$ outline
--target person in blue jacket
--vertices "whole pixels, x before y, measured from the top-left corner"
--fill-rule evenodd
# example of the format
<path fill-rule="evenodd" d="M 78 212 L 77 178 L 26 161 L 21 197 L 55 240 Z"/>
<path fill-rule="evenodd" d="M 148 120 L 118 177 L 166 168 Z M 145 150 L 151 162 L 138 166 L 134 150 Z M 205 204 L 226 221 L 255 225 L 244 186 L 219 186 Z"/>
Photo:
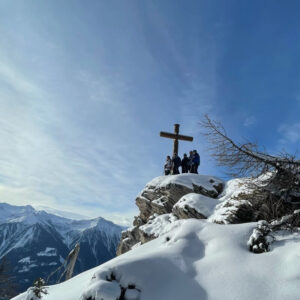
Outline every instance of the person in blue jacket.
<path fill-rule="evenodd" d="M 193 157 L 192 162 L 191 173 L 199 174 L 198 173 L 198 168 L 200 164 L 200 156 L 195 149 L 194 151 L 193 149 Z"/>

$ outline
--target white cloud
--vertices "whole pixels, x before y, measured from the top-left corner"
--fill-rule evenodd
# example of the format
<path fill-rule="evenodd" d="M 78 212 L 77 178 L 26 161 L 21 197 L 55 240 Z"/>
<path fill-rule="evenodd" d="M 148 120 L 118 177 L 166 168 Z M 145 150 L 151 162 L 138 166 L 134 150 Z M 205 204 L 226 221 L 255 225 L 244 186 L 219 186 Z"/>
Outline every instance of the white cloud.
<path fill-rule="evenodd" d="M 0 184 L 0 202 L 7 202 L 13 205 L 21 206 L 24 205 L 44 205 L 46 204 L 51 206 L 55 205 L 55 199 L 52 198 L 44 194 L 25 187 L 13 187 L 8 185 Z"/>
<path fill-rule="evenodd" d="M 255 116 L 251 116 L 247 117 L 244 121 L 243 126 L 248 127 L 249 127 L 253 126 L 256 122 L 257 121 Z"/>
<path fill-rule="evenodd" d="M 137 126 L 124 103 L 119 101 L 115 86 L 110 84 L 104 79 L 94 80 L 91 84 L 92 75 L 86 74 L 84 83 L 90 92 L 88 99 L 97 104 L 84 103 L 85 110 L 92 113 L 91 117 L 85 118 L 81 121 L 76 114 L 82 112 L 75 110 L 71 105 L 68 111 L 69 115 L 65 115 L 61 106 L 70 104 L 62 103 L 30 80 L 30 76 L 25 76 L 23 71 L 16 68 L 12 65 L 4 65 L 0 78 L 10 89 L 1 91 L 0 106 L 0 136 L 1 140 L 0 149 L 0 201 L 7 202 L 17 205 L 43 205 L 59 209 L 86 214 L 91 217 L 102 216 L 123 225 L 128 225 L 136 212 L 134 198 L 140 189 L 149 179 L 149 173 L 155 174 L 157 166 L 153 165 L 150 160 L 147 164 L 147 168 L 138 168 L 145 156 L 146 146 L 136 147 L 136 140 L 132 139 L 132 133 Z M 96 127 L 86 127 L 84 122 L 94 122 Z M 103 107 L 105 114 L 98 116 L 96 112 L 101 112 Z M 113 121 L 118 118 L 118 122 Z"/>
<path fill-rule="evenodd" d="M 29 96 L 35 98 L 42 98 L 44 95 L 43 91 L 37 86 L 31 82 L 16 69 L 13 65 L 9 65 L 8 63 L 4 63 L 3 61 L 0 61 L 0 80 L 5 83 L 9 85 L 13 89 L 19 93 L 24 97 L 25 96 Z"/>
<path fill-rule="evenodd" d="M 278 128 L 278 132 L 282 135 L 282 138 L 280 139 L 280 143 L 284 144 L 291 143 L 297 143 L 300 139 L 300 124 L 298 121 L 297 123 L 291 124 L 283 124 Z"/>

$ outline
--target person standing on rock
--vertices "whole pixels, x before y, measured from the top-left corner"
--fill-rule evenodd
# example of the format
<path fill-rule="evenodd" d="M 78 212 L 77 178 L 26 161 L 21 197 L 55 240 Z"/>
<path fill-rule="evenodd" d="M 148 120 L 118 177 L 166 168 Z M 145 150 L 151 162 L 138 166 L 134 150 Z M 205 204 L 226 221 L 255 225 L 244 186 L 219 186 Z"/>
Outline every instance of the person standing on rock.
<path fill-rule="evenodd" d="M 167 156 L 165 166 L 164 164 L 164 169 L 165 175 L 170 175 L 172 167 L 172 161 L 170 157 L 171 156 Z"/>
<path fill-rule="evenodd" d="M 191 173 L 192 171 L 193 158 L 194 156 L 193 155 L 193 151 L 190 151 L 189 154 L 188 160 L 189 158 L 188 165 L 188 172 Z"/>
<path fill-rule="evenodd" d="M 172 163 L 172 173 L 173 175 L 180 174 L 179 169 L 179 168 L 181 165 L 181 160 L 179 156 L 175 153 L 173 154 Z"/>
<path fill-rule="evenodd" d="M 200 164 L 200 156 L 197 152 L 197 150 L 193 150 L 193 154 L 192 167 L 191 173 L 199 174 L 198 173 L 198 168 Z"/>
<path fill-rule="evenodd" d="M 181 162 L 182 172 L 183 173 L 188 173 L 189 163 L 189 158 L 188 158 L 186 153 L 184 153 L 184 156 Z"/>

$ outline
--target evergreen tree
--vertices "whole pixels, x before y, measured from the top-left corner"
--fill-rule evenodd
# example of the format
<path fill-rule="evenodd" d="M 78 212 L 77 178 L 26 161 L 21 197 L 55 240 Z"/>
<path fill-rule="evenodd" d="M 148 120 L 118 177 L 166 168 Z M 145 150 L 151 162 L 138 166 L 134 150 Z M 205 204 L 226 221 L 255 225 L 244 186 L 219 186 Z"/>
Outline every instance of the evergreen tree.
<path fill-rule="evenodd" d="M 0 299 L 8 299 L 12 297 L 17 295 L 16 286 L 16 284 L 14 278 L 11 274 L 11 268 L 9 263 L 7 259 L 5 257 L 0 260 Z"/>
<path fill-rule="evenodd" d="M 45 281 L 41 278 L 39 278 L 35 280 L 33 286 L 32 291 L 36 298 L 41 299 L 42 299 L 42 294 L 48 294 L 47 288 L 43 285 L 45 285 Z"/>

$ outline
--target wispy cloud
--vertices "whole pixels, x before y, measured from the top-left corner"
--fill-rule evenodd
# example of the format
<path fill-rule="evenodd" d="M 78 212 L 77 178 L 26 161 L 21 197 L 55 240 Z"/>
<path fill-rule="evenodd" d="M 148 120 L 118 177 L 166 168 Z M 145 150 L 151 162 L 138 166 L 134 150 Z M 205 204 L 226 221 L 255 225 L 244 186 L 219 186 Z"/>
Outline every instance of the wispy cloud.
<path fill-rule="evenodd" d="M 253 126 L 256 122 L 257 121 L 255 116 L 250 116 L 246 118 L 243 124 L 245 127 L 249 127 Z"/>
<path fill-rule="evenodd" d="M 128 88 L 126 80 L 116 72 L 111 72 L 103 57 L 98 57 L 105 72 L 99 73 L 90 68 L 75 63 L 78 59 L 60 40 L 55 31 L 49 32 L 46 39 L 41 33 L 47 32 L 48 27 L 32 28 L 30 21 L 22 25 L 20 20 L 30 20 L 30 15 L 24 11 L 15 28 L 11 28 L 11 34 L 1 38 L 0 67 L 0 183 L 0 199 L 17 205 L 43 205 L 76 212 L 82 212 L 90 217 L 102 216 L 119 223 L 128 223 L 137 212 L 134 201 L 139 189 L 156 173 L 156 167 L 150 160 L 147 164 L 147 168 L 139 168 L 147 154 L 147 146 L 137 147 L 137 141 L 143 133 L 142 127 L 136 122 L 126 99 Z M 17 58 L 10 49 L 23 48 Z M 5 22 L 2 18 L 2 32 L 5 27 Z M 136 137 L 131 134 L 136 131 Z"/>
<path fill-rule="evenodd" d="M 291 143 L 294 144 L 300 141 L 300 124 L 298 121 L 297 123 L 291 124 L 283 124 L 279 126 L 278 131 L 281 136 L 280 143 L 283 144 Z"/>
<path fill-rule="evenodd" d="M 0 103 L 0 134 L 2 142 L 0 146 L 1 181 L 0 196 L 1 200 L 21 205 L 28 204 L 40 204 L 80 211 L 82 210 L 94 217 L 98 214 L 114 220 L 120 219 L 117 211 L 122 211 L 124 216 L 128 215 L 132 217 L 134 209 L 134 197 L 137 191 L 133 184 L 141 184 L 146 182 L 147 173 L 134 175 L 129 171 L 135 169 L 132 165 L 132 161 L 139 160 L 139 153 L 135 152 L 133 147 L 134 141 L 130 141 L 130 133 L 125 134 L 120 138 L 119 133 L 126 133 L 124 126 L 118 128 L 111 122 L 112 131 L 109 127 L 109 118 L 121 115 L 115 111 L 122 111 L 122 122 L 126 122 L 128 128 L 136 126 L 123 103 L 117 101 L 114 91 L 105 81 L 90 81 L 85 73 L 85 79 L 89 89 L 88 101 L 97 101 L 98 108 L 88 103 L 91 117 L 95 118 L 93 108 L 100 112 L 104 109 L 103 121 L 95 119 L 87 120 L 98 123 L 99 129 L 86 127 L 84 123 L 72 123 L 74 115 L 62 117 L 60 111 L 60 104 L 43 91 L 36 85 L 24 77 L 21 71 L 14 67 L 2 64 L 3 68 L 0 74 L 1 81 L 6 83 L 9 88 L 7 93 L 2 92 L 2 99 Z M 121 142 L 127 138 L 129 142 L 125 144 Z M 128 221 L 128 216 L 122 222 Z M 117 128 L 119 132 L 115 135 Z"/>

